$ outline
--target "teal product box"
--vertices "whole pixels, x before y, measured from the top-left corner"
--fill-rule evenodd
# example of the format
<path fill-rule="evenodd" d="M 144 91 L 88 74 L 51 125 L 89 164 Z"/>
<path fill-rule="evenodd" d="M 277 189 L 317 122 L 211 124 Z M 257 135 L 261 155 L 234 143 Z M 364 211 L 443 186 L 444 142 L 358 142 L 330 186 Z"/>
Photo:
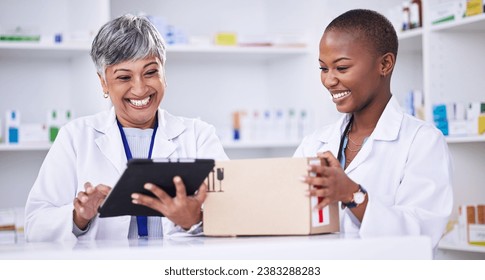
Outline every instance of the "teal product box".
<path fill-rule="evenodd" d="M 443 134 L 443 135 L 448 136 L 449 134 L 449 130 L 448 121 L 444 120 L 440 120 L 442 121 L 436 121 L 434 122 L 436 126 Z"/>
<path fill-rule="evenodd" d="M 447 116 L 447 106 L 444 104 L 435 104 L 437 105 L 433 105 L 433 119 L 435 122 L 440 121 L 445 121 L 448 119 Z"/>

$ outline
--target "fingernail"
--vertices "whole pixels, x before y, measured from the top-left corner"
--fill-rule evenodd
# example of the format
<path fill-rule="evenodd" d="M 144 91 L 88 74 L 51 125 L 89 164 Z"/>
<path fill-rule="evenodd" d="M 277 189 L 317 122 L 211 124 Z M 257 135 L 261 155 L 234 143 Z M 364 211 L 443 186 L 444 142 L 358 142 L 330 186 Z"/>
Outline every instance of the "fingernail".
<path fill-rule="evenodd" d="M 152 189 L 152 185 L 148 183 L 147 182 L 144 186 L 144 188 L 148 190 Z"/>
<path fill-rule="evenodd" d="M 132 200 L 133 205 L 134 204 L 138 204 L 138 201 L 136 200 Z"/>
<path fill-rule="evenodd" d="M 133 194 L 132 193 L 131 198 L 136 199 L 140 198 L 139 197 L 139 195 L 137 194 Z"/>
<path fill-rule="evenodd" d="M 178 183 L 182 180 L 181 179 L 179 176 L 175 176 L 174 178 L 174 182 L 177 183 Z"/>

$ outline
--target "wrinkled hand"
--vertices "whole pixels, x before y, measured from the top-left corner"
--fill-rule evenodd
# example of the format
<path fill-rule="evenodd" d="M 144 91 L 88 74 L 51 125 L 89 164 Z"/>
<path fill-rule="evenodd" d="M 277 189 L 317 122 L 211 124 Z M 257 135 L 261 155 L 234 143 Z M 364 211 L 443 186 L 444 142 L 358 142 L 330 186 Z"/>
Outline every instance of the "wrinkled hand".
<path fill-rule="evenodd" d="M 73 203 L 74 204 L 73 219 L 78 228 L 85 229 L 92 218 L 96 216 L 99 207 L 102 203 L 108 194 L 111 190 L 111 187 L 104 185 L 100 184 L 95 187 L 93 187 L 91 183 L 87 182 L 84 185 L 85 191 L 79 192 Z"/>
<path fill-rule="evenodd" d="M 334 157 L 332 153 L 328 151 L 323 153 L 318 153 L 317 157 L 323 162 L 328 162 L 328 167 L 324 164 L 320 165 L 308 165 L 308 172 L 313 172 L 317 174 L 315 177 L 306 175 L 302 179 L 302 181 L 314 187 L 309 191 L 309 195 L 312 196 L 321 197 L 322 199 L 316 208 L 320 209 L 334 202 L 342 201 L 346 203 L 351 201 L 353 198 L 353 193 L 357 191 L 359 188 L 358 184 L 351 180 L 343 170 L 337 158 Z"/>
<path fill-rule="evenodd" d="M 192 196 L 187 196 L 186 190 L 185 186 L 180 177 L 176 176 L 173 180 L 176 190 L 176 196 L 173 198 L 160 188 L 153 184 L 149 183 L 145 184 L 144 188 L 152 192 L 157 197 L 152 197 L 138 193 L 132 194 L 132 203 L 143 205 L 162 213 L 163 215 L 176 224 L 187 230 L 193 225 L 196 224 L 202 220 L 202 216 L 201 207 L 207 196 L 207 187 L 205 183 L 200 186 L 196 194 Z"/>

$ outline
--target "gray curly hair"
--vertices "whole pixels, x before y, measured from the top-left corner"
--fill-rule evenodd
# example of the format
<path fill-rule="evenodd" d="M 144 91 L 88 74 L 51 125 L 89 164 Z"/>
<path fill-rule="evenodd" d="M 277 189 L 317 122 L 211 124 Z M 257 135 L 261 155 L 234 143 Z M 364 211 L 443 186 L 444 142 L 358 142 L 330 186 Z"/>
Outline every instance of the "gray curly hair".
<path fill-rule="evenodd" d="M 106 67 L 130 60 L 137 60 L 152 56 L 158 57 L 164 67 L 166 59 L 166 46 L 162 37 L 153 24 L 146 17 L 140 16 L 135 16 L 130 14 L 126 14 L 108 22 L 102 26 L 92 43 L 91 53 L 90 54 L 99 75 L 104 78 Z"/>

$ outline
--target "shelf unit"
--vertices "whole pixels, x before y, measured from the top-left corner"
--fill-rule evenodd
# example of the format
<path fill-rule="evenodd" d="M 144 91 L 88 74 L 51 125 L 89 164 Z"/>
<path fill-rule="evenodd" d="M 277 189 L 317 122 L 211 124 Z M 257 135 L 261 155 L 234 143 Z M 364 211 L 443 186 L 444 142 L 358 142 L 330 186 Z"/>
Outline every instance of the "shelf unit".
<path fill-rule="evenodd" d="M 456 102 L 484 102 L 485 98 L 481 89 L 485 87 L 485 81 L 481 65 L 485 62 L 485 56 L 482 49 L 485 44 L 485 15 L 483 14 L 433 25 L 429 24 L 425 26 L 425 31 L 423 35 L 423 50 L 425 83 L 424 88 L 426 104 L 426 118 L 432 121 L 432 104 Z M 481 203 L 485 202 L 485 193 L 482 176 L 485 163 L 485 135 L 471 135 L 469 136 L 450 136 L 446 138 L 453 159 L 454 171 L 454 211 L 451 218 L 456 220 L 458 205 Z M 449 253 L 453 252 L 465 254 L 459 258 L 466 258 L 466 252 L 472 257 L 480 256 L 484 257 L 485 247 L 462 244 L 455 244 L 444 238 L 440 243 L 438 248 Z M 435 1 L 426 1 L 424 8 L 429 10 Z"/>
<path fill-rule="evenodd" d="M 467 32 L 474 31 L 483 32 L 485 29 L 485 14 L 480 14 L 478 15 L 472 16 L 460 19 L 453 21 L 441 23 L 439 24 L 431 25 L 430 30 L 433 31 L 447 31 L 458 32 L 463 31 Z"/>
<path fill-rule="evenodd" d="M 0 152 L 5 151 L 46 151 L 50 149 L 51 145 L 49 142 L 41 142 L 37 143 L 32 143 L 12 144 L 0 144 Z"/>
<path fill-rule="evenodd" d="M 227 141 L 222 143 L 225 149 L 260 149 L 283 148 L 295 148 L 301 143 L 298 141 L 279 141 L 275 142 L 271 141 L 239 142 L 235 141 Z M 27 151 L 48 150 L 52 144 L 48 142 L 40 142 L 38 143 L 7 144 L 0 144 L 0 151 Z M 464 136 L 446 137 L 447 142 L 451 144 L 457 144 L 478 143 L 485 142 L 485 135 L 481 135 L 479 136 Z"/>
<path fill-rule="evenodd" d="M 398 32 L 399 44 L 399 53 L 404 52 L 421 52 L 422 50 L 422 46 L 423 28 L 417 28 L 415 29 L 414 29 L 402 32 Z"/>
<path fill-rule="evenodd" d="M 234 142 L 223 142 L 224 148 L 231 149 L 250 149 L 257 148 L 255 149 L 274 148 L 295 148 L 299 145 L 299 141 L 290 142 L 286 141 L 271 142 L 267 141 L 249 142 Z M 51 148 L 51 143 L 47 142 L 40 142 L 36 143 L 32 143 L 10 144 L 0 144 L 0 151 L 26 151 L 47 150 Z"/>
<path fill-rule="evenodd" d="M 167 55 L 171 60 L 188 59 L 213 59 L 222 57 L 226 60 L 230 56 L 237 56 L 237 59 L 263 59 L 267 60 L 272 59 L 295 55 L 304 55 L 309 53 L 309 47 L 294 47 L 282 46 L 260 47 L 219 46 L 196 46 L 188 45 L 171 45 L 167 46 Z M 0 57 L 40 57 L 63 58 L 89 54 L 91 47 L 90 43 L 58 43 L 22 42 L 24 43 L 14 42 L 0 42 Z"/>
<path fill-rule="evenodd" d="M 439 244 L 438 248 L 440 249 L 447 250 L 461 251 L 479 253 L 484 253 L 485 255 L 485 246 L 472 245 L 468 244 L 459 244 L 447 241 L 441 241 Z"/>

